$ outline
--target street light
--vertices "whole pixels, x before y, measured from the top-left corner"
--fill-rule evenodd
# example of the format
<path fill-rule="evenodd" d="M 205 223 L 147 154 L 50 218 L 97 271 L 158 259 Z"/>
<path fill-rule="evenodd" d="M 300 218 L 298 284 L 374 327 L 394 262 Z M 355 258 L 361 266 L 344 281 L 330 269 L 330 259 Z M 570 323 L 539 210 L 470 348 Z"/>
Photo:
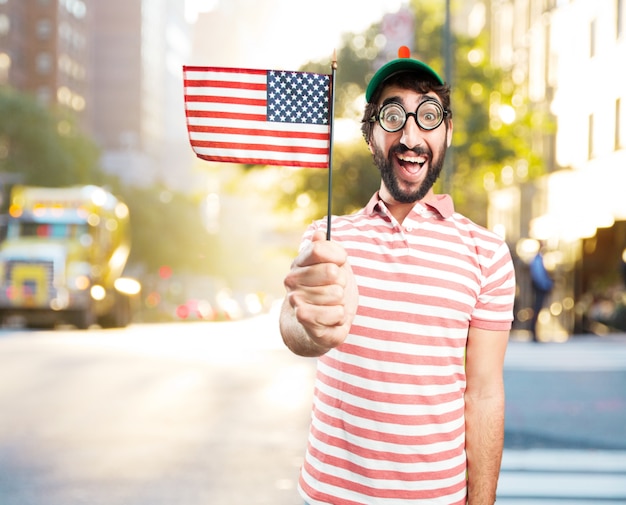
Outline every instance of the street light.
<path fill-rule="evenodd" d="M 451 0 L 446 0 L 445 11 L 444 38 L 445 74 L 445 81 L 449 86 L 451 83 L 453 70 L 452 69 L 452 46 L 451 23 Z M 447 150 L 446 159 L 447 166 L 443 173 L 442 184 L 443 193 L 452 194 L 452 179 L 454 166 L 453 157 L 453 149 L 452 147 Z"/>

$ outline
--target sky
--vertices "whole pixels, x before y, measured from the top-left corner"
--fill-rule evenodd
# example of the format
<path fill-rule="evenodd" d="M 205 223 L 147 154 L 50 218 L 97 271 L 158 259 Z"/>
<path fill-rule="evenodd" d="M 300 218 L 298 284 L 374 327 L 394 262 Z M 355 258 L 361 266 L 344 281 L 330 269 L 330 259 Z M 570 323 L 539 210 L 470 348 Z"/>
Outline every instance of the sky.
<path fill-rule="evenodd" d="M 333 50 L 339 49 L 342 33 L 363 31 L 373 23 L 380 20 L 385 13 L 397 11 L 407 0 L 186 0 L 189 20 L 193 20 L 197 12 L 223 12 L 228 19 L 233 19 L 231 40 L 225 40 L 224 44 L 247 49 L 238 51 L 236 57 L 230 56 L 227 63 L 219 60 L 218 54 L 210 64 L 234 66 L 245 66 L 254 68 L 296 69 L 308 61 L 331 59 Z"/>

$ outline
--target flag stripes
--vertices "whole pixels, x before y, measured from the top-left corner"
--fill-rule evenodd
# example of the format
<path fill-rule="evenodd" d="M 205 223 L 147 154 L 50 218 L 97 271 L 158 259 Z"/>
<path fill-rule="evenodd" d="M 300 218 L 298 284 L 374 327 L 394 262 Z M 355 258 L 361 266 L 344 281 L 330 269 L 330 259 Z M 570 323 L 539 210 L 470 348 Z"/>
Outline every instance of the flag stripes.
<path fill-rule="evenodd" d="M 328 75 L 295 72 L 184 66 L 185 103 L 188 131 L 191 145 L 198 157 L 210 161 L 327 168 L 329 161 L 330 137 L 329 107 L 330 99 L 330 80 Z"/>

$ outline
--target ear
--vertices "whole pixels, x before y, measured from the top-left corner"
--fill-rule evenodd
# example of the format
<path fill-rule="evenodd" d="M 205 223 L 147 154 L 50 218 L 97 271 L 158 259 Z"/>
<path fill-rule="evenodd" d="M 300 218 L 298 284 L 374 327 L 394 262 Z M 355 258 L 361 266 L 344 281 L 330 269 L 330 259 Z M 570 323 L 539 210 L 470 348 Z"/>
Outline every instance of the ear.
<path fill-rule="evenodd" d="M 447 138 L 447 146 L 450 147 L 452 142 L 453 126 L 453 122 L 451 118 L 448 123 L 448 126 L 446 134 Z"/>

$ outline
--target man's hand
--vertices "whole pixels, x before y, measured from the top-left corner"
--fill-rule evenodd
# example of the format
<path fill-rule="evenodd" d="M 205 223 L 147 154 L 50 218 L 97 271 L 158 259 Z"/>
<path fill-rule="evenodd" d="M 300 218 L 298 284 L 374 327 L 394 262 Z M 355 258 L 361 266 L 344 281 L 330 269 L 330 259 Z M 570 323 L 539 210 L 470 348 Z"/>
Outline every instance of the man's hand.
<path fill-rule="evenodd" d="M 298 354 L 309 355 L 320 355 L 342 343 L 346 338 L 356 312 L 358 303 L 358 292 L 354 276 L 347 259 L 347 253 L 339 244 L 326 240 L 323 232 L 316 232 L 313 236 L 311 244 L 296 257 L 289 272 L 284 281 L 287 292 L 286 300 L 281 318 L 281 330 L 283 338 L 290 349 Z M 296 321 L 300 324 L 306 335 L 297 329 L 295 324 L 289 324 L 286 311 L 291 312 Z"/>

